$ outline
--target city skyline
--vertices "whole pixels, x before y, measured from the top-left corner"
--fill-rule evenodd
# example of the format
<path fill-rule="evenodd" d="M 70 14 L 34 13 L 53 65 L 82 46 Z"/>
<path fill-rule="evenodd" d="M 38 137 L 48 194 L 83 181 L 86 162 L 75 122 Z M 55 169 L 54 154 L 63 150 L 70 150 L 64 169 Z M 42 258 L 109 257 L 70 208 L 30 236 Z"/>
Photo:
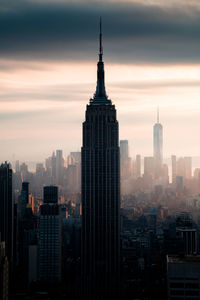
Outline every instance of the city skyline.
<path fill-rule="evenodd" d="M 5 162 L 0 163 L 0 298 L 4 300 L 32 299 L 105 300 L 119 299 L 123 300 L 144 299 L 155 300 L 200 299 L 200 154 L 196 134 L 200 128 L 199 120 L 200 64 L 199 55 L 200 5 L 197 0 L 193 0 L 188 4 L 188 0 L 152 0 L 49 0 L 9 0 L 0 5 L 0 159 Z"/>
<path fill-rule="evenodd" d="M 200 75 L 199 46 L 197 35 L 199 24 L 198 19 L 199 5 L 196 0 L 189 4 L 185 1 L 175 1 L 166 3 L 162 1 L 134 1 L 124 2 L 116 1 L 114 6 L 110 1 L 96 5 L 91 2 L 64 3 L 57 1 L 18 2 L 10 1 L 0 7 L 0 12 L 4 25 L 2 34 L 3 42 L 0 52 L 0 91 L 0 112 L 1 116 L 0 129 L 1 161 L 12 160 L 14 153 L 16 159 L 40 161 L 46 157 L 52 149 L 64 149 L 65 153 L 75 150 L 80 150 L 81 144 L 81 122 L 83 121 L 84 105 L 96 84 L 95 79 L 96 73 L 95 62 L 96 56 L 98 27 L 96 22 L 101 14 L 104 22 L 104 35 L 107 91 L 109 96 L 113 98 L 118 108 L 118 119 L 120 123 L 120 139 L 129 139 L 131 157 L 137 154 L 144 156 L 152 154 L 152 127 L 156 119 L 156 106 L 160 107 L 160 117 L 164 130 L 164 143 L 163 147 L 164 157 L 169 157 L 173 154 L 180 156 L 198 156 L 200 152 L 196 139 L 191 133 L 199 130 L 199 79 Z M 37 26 L 35 22 L 38 15 L 42 16 L 46 8 L 45 17 L 40 19 Z M 12 29 L 15 23 L 14 37 L 12 39 Z M 76 22 L 70 17 L 69 13 L 75 18 Z M 38 26 L 42 26 L 43 30 L 38 30 Z M 49 24 L 53 17 L 54 23 Z M 153 25 L 148 27 L 149 21 Z M 58 16 L 62 19 L 59 23 Z"/>

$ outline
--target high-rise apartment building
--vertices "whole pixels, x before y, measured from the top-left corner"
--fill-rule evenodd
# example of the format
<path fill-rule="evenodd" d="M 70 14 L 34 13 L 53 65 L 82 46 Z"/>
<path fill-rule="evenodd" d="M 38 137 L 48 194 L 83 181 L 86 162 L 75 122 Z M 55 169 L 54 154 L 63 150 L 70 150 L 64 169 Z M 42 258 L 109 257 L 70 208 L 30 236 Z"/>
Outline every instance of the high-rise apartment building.
<path fill-rule="evenodd" d="M 96 91 L 88 106 L 87 105 L 85 122 L 83 124 L 82 168 L 82 254 L 81 258 L 82 264 L 82 298 L 88 300 L 113 299 L 117 298 L 119 283 L 120 235 L 119 233 L 120 227 L 119 208 L 120 210 L 120 156 L 118 132 L 118 122 L 116 118 L 116 110 L 110 99 L 107 97 L 104 82 L 104 70 L 101 28 L 100 31 L 100 46 L 97 76 L 97 84 Z"/>
<path fill-rule="evenodd" d="M 39 229 L 39 277 L 40 281 L 50 282 L 59 281 L 61 278 L 61 216 L 60 207 L 58 204 L 58 191 L 56 186 L 49 186 L 44 188 L 44 204 L 40 206 Z"/>

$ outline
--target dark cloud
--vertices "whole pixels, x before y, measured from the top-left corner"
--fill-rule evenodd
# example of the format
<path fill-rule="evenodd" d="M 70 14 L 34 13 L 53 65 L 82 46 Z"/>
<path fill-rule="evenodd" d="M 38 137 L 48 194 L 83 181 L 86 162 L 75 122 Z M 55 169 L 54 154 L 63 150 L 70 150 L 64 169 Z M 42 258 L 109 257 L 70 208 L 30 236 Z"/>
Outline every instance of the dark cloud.
<path fill-rule="evenodd" d="M 200 29 L 200 20 L 199 7 L 194 3 L 188 7 L 186 4 L 180 5 L 180 1 L 177 5 L 147 5 L 135 3 L 86 2 L 64 3 L 21 1 L 23 0 L 13 1 L 7 0 L 4 5 L 0 3 L 0 56 L 3 58 L 17 58 L 26 60 L 33 59 L 37 60 L 41 59 L 52 60 L 78 60 L 95 59 L 98 45 L 98 22 L 100 14 L 103 18 L 104 36 L 104 44 L 106 55 L 106 60 L 122 62 L 139 62 L 166 63 L 171 62 L 176 63 L 193 63 L 200 62 L 200 43 L 199 39 Z"/>

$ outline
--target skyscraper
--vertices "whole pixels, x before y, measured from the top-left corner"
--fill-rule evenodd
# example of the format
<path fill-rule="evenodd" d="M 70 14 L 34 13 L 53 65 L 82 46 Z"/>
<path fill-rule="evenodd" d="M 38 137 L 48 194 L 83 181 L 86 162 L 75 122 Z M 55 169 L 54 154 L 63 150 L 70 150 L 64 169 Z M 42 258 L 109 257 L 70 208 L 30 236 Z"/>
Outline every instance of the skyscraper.
<path fill-rule="evenodd" d="M 29 201 L 29 183 L 27 182 L 23 182 L 22 185 L 22 187 L 20 199 L 20 217 L 23 217 L 26 209 L 26 207 Z"/>
<path fill-rule="evenodd" d="M 121 177 L 121 184 L 123 180 L 126 179 L 130 178 L 131 174 L 131 158 L 129 157 L 129 153 L 128 140 L 120 140 L 120 163 L 121 171 L 120 169 Z"/>
<path fill-rule="evenodd" d="M 171 156 L 172 168 L 172 182 L 174 186 L 176 182 L 176 172 L 177 174 L 176 169 L 176 163 L 177 165 L 176 160 L 176 156 L 174 155 Z"/>
<path fill-rule="evenodd" d="M 58 204 L 58 188 L 55 186 L 48 186 L 44 188 L 44 204 L 40 206 L 39 231 L 39 278 L 41 281 L 52 282 L 57 281 L 61 279 L 61 214 L 60 207 Z"/>
<path fill-rule="evenodd" d="M 104 82 L 104 69 L 102 44 L 101 21 L 100 23 L 100 39 L 99 60 L 97 66 L 97 84 L 96 91 L 86 110 L 86 118 L 83 124 L 82 168 L 82 258 L 82 287 L 83 299 L 105 300 L 116 297 L 118 291 L 120 247 L 119 232 L 120 186 L 120 159 L 118 131 L 118 122 L 116 118 L 116 110 L 110 99 L 107 98 Z"/>
<path fill-rule="evenodd" d="M 122 162 L 128 160 L 129 155 L 128 150 L 128 140 L 120 140 L 120 157 Z"/>
<path fill-rule="evenodd" d="M 162 172 L 163 156 L 163 128 L 161 124 L 159 122 L 159 110 L 158 108 L 157 115 L 157 123 L 154 125 L 153 130 L 153 151 L 154 155 L 155 173 L 155 178 L 159 178 L 160 177 Z"/>
<path fill-rule="evenodd" d="M 12 263 L 13 251 L 13 211 L 12 190 L 12 170 L 10 167 L 9 163 L 5 162 L 4 164 L 1 164 L 0 169 L 0 226 L 1 238 L 5 243 L 5 255 L 8 257 L 9 263 Z"/>
<path fill-rule="evenodd" d="M 153 178 L 155 166 L 154 158 L 152 157 L 144 157 L 144 176 L 147 177 L 151 177 L 152 180 Z"/>
<path fill-rule="evenodd" d="M 142 177 L 141 176 L 141 157 L 138 153 L 138 155 L 136 155 L 136 178 Z"/>
<path fill-rule="evenodd" d="M 63 183 L 63 174 L 64 164 L 64 160 L 62 150 L 56 150 L 56 184 L 58 185 L 62 185 Z"/>
<path fill-rule="evenodd" d="M 1 239 L 1 231 L 0 234 L 0 299 L 4 300 L 8 300 L 8 296 L 9 276 L 9 265 L 7 257 L 5 254 L 5 242 L 2 242 Z"/>

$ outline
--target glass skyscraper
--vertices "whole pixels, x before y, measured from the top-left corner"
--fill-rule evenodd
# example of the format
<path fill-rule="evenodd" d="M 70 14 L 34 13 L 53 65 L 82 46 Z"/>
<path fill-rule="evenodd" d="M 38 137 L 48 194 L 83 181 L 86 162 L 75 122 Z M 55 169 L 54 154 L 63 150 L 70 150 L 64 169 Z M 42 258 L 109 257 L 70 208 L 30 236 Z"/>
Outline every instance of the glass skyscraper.
<path fill-rule="evenodd" d="M 154 125 L 153 130 L 153 144 L 154 160 L 155 174 L 155 178 L 158 178 L 162 176 L 163 155 L 163 127 L 161 123 L 160 125 L 159 118 L 159 112 L 158 110 L 157 117 L 157 123 Z"/>

